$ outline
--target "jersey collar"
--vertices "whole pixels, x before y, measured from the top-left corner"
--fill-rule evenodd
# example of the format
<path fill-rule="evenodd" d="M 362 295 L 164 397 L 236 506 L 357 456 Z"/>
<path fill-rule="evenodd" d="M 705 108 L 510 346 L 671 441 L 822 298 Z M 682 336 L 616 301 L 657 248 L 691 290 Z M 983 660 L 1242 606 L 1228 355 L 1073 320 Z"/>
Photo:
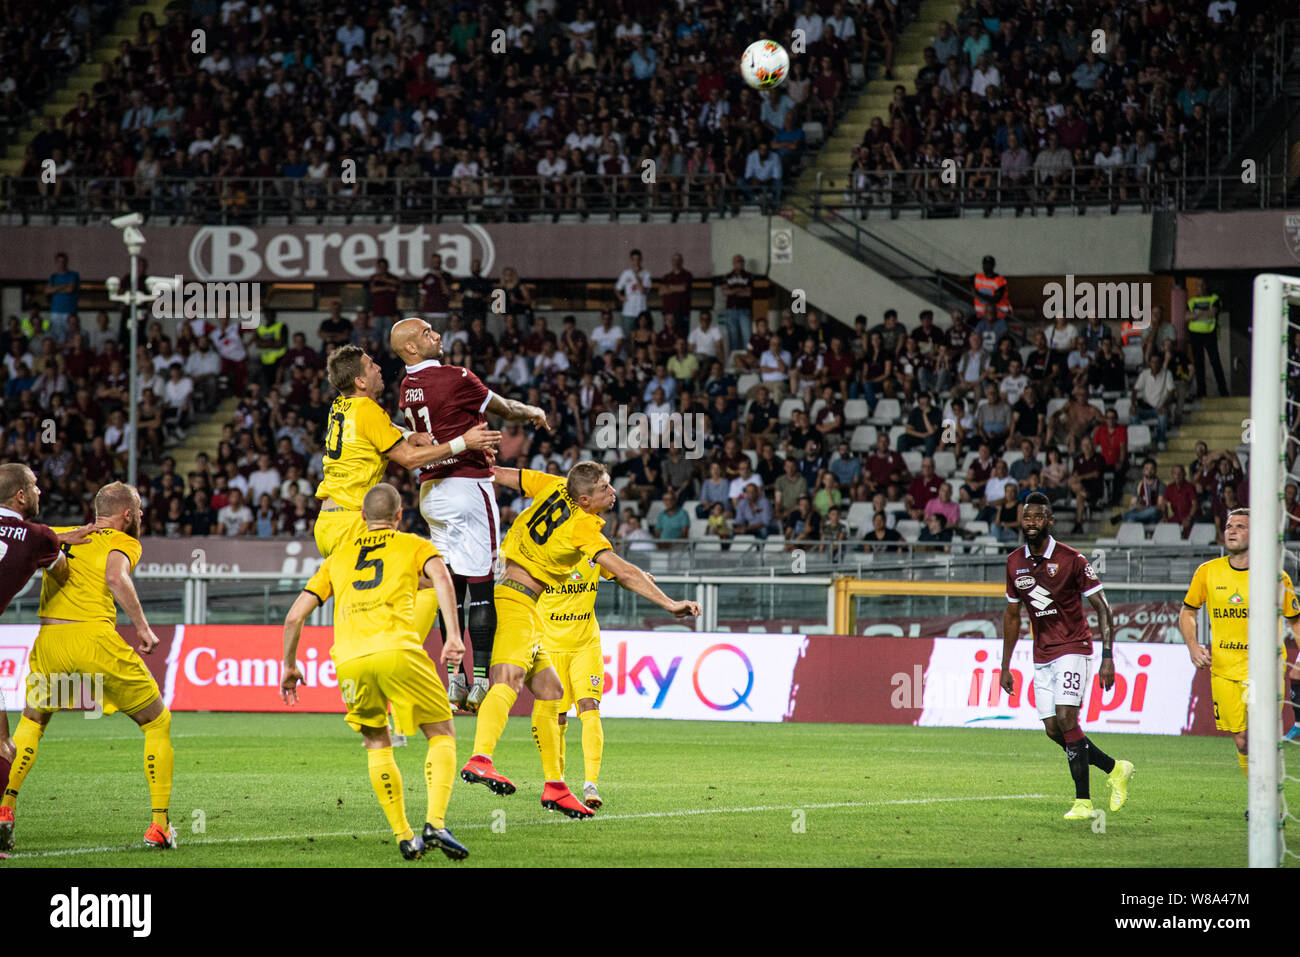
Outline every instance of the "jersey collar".
<path fill-rule="evenodd" d="M 25 519 L 20 514 L 14 510 L 4 507 L 0 507 L 0 517 L 11 517 L 21 521 Z"/>
<path fill-rule="evenodd" d="M 428 368 L 438 367 L 442 364 L 436 359 L 427 359 L 415 365 L 405 365 L 406 374 L 413 374 Z"/>
<path fill-rule="evenodd" d="M 1047 540 L 1047 544 L 1041 557 L 1043 559 L 1047 559 L 1051 558 L 1057 541 L 1050 534 Z M 1029 545 L 1027 543 L 1024 548 L 1024 554 L 1027 559 L 1033 559 L 1037 556 L 1032 555 Z"/>

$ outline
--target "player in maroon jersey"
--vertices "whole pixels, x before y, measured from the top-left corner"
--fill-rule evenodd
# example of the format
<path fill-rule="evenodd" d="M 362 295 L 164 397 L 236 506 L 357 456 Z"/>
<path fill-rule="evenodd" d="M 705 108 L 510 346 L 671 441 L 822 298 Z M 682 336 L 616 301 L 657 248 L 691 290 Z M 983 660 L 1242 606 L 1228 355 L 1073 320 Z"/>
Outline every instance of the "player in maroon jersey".
<path fill-rule="evenodd" d="M 1127 800 L 1128 784 L 1135 770 L 1131 762 L 1110 758 L 1088 739 L 1078 722 L 1078 712 L 1088 686 L 1092 636 L 1081 602 L 1086 598 L 1097 615 L 1102 646 L 1101 663 L 1098 673 L 1101 688 L 1108 691 L 1116 680 L 1112 655 L 1113 631 L 1111 610 L 1096 572 L 1081 553 L 1051 537 L 1054 517 L 1048 497 L 1039 491 L 1028 496 L 1021 512 L 1021 524 L 1027 544 L 1009 554 L 1006 565 L 1008 605 L 1004 617 L 1004 649 L 1000 685 L 1009 694 L 1017 694 L 1011 656 L 1020 634 L 1021 608 L 1028 604 L 1034 663 L 1033 691 L 1037 712 L 1047 735 L 1064 749 L 1076 790 L 1074 806 L 1063 816 L 1068 820 L 1086 820 L 1095 816 L 1089 790 L 1089 765 L 1096 766 L 1108 775 L 1111 811 L 1118 811 Z"/>
<path fill-rule="evenodd" d="M 432 541 L 450 566 L 457 589 L 457 603 L 465 609 L 465 591 L 469 591 L 464 625 L 473 648 L 473 688 L 468 686 L 458 669 L 449 675 L 449 695 L 454 705 L 474 712 L 489 689 L 488 672 L 496 626 L 494 584 L 500 525 L 491 466 L 482 452 L 468 451 L 419 470 L 420 510 L 430 528 Z M 485 410 L 509 420 L 528 422 L 537 428 L 549 428 L 543 409 L 495 395 L 468 369 L 442 365 L 442 337 L 423 319 L 411 317 L 395 324 L 390 341 L 393 352 L 406 363 L 406 373 L 399 390 L 399 404 L 412 431 L 431 435 L 460 435 L 460 428 L 485 422 Z M 433 620 L 415 623 L 425 635 Z"/>
<path fill-rule="evenodd" d="M 30 521 L 39 514 L 40 491 L 33 470 L 20 463 L 0 464 L 0 614 L 4 611 L 15 595 L 23 589 L 38 568 L 43 568 L 61 582 L 67 578 L 67 561 L 61 549 L 62 545 L 75 545 L 84 542 L 94 528 L 93 524 L 57 535 L 50 527 Z M 9 766 L 17 752 L 10 733 L 5 702 L 0 695 L 0 792 L 8 782 Z"/>

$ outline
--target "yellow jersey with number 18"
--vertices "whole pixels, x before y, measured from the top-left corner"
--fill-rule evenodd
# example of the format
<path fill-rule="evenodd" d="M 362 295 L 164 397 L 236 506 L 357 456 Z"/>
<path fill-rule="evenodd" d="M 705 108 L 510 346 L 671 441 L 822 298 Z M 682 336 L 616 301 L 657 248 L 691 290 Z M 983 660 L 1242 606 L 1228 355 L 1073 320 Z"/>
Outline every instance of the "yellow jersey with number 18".
<path fill-rule="evenodd" d="M 127 558 L 129 570 L 133 571 L 143 554 L 140 541 L 124 532 L 109 527 L 92 531 L 88 540 L 78 545 L 63 547 L 69 571 L 66 583 L 60 586 L 49 573 L 44 576 L 39 607 L 40 617 L 82 622 L 102 622 L 111 626 L 116 624 L 117 613 L 114 599 L 106 581 L 106 567 L 109 555 L 114 551 L 121 552 Z M 76 526 L 54 528 L 55 533 L 72 531 Z"/>
<path fill-rule="evenodd" d="M 512 524 L 501 548 L 503 558 L 517 563 L 542 583 L 549 586 L 564 584 L 571 570 L 580 562 L 595 558 L 600 552 L 613 548 L 602 532 L 604 520 L 596 515 L 583 511 L 568 494 L 566 477 L 521 468 L 520 481 L 522 494 L 534 501 Z"/>
<path fill-rule="evenodd" d="M 342 509 L 359 510 L 366 493 L 383 479 L 387 466 L 385 455 L 404 439 L 404 434 L 373 399 L 360 395 L 340 396 L 333 401 L 327 420 L 323 457 L 323 477 L 315 493 L 317 499 L 332 498 Z"/>
<path fill-rule="evenodd" d="M 1249 678 L 1249 637 L 1248 633 L 1249 593 L 1249 571 L 1235 569 L 1229 563 L 1229 557 L 1225 556 L 1201 564 L 1195 572 L 1183 603 L 1190 608 L 1198 609 L 1203 605 L 1207 606 L 1211 633 L 1211 674 L 1237 682 Z M 1300 610 L 1291 578 L 1282 572 L 1282 613 L 1288 620 L 1300 616 Z M 1285 653 L 1279 637 L 1279 653 Z"/>
<path fill-rule="evenodd" d="M 331 654 L 336 663 L 380 651 L 408 648 L 423 649 L 423 639 L 414 626 L 414 609 L 420 574 L 428 560 L 439 554 L 431 542 L 414 535 L 389 529 L 363 532 L 334 551 L 322 564 L 303 588 L 323 602 L 334 596 L 334 642 Z"/>

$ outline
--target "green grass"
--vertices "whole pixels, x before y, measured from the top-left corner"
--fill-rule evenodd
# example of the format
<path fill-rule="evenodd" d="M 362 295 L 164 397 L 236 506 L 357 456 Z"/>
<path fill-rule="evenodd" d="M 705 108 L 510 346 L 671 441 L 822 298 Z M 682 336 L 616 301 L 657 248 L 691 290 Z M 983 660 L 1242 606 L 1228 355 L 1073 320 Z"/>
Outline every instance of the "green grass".
<path fill-rule="evenodd" d="M 497 753 L 497 767 L 520 787 L 517 794 L 503 798 L 456 780 L 448 824 L 472 852 L 468 861 L 454 865 L 438 854 L 404 865 L 370 789 L 360 739 L 336 716 L 175 714 L 176 777 L 171 812 L 182 842 L 176 853 L 149 851 L 139 844 L 149 817 L 141 760 L 142 735 L 124 716 L 88 721 L 66 713 L 52 721 L 17 807 L 17 854 L 2 867 L 333 866 L 838 866 L 1245 866 L 1244 783 L 1227 738 L 1105 735 L 1096 742 L 1112 754 L 1134 761 L 1138 770 L 1128 806 L 1106 818 L 1105 833 L 1060 818 L 1074 797 L 1064 755 L 1040 733 L 989 729 L 944 729 L 884 726 L 606 720 L 606 757 L 600 787 L 607 804 L 592 821 L 574 822 L 540 808 L 540 762 L 525 719 L 512 719 Z M 422 744 L 398 750 L 411 820 L 418 830 L 425 806 Z M 575 719 L 568 740 L 569 782 L 581 788 L 580 728 Z M 474 720 L 457 718 L 459 760 L 468 759 Z M 1109 792 L 1100 772 L 1092 772 L 1093 797 L 1102 808 Z M 492 829 L 496 810 L 504 811 L 504 831 Z M 804 832 L 795 832 L 797 808 L 803 808 Z M 205 830 L 193 831 L 200 810 Z"/>

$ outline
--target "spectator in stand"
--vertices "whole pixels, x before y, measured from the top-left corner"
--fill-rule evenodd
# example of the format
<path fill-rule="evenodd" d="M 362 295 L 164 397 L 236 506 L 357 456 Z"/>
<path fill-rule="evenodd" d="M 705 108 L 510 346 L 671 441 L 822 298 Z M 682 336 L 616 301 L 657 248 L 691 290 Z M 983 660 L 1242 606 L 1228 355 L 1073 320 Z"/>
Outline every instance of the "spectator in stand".
<path fill-rule="evenodd" d="M 1186 474 L 1182 465 L 1173 465 L 1171 469 L 1171 479 L 1164 489 L 1163 497 L 1157 504 L 1162 514 L 1162 520 L 1178 524 L 1184 538 L 1188 537 L 1192 525 L 1196 519 L 1199 512 L 1199 504 L 1195 485 L 1186 479 Z"/>
<path fill-rule="evenodd" d="M 684 540 L 688 535 L 690 524 L 690 517 L 680 505 L 676 494 L 671 490 L 664 492 L 663 499 L 664 507 L 655 520 L 654 537 L 659 540 L 661 549 L 671 547 L 670 542 L 677 540 Z"/>
<path fill-rule="evenodd" d="M 1020 531 L 1020 505 L 1018 487 L 1013 480 L 1004 485 L 1002 500 L 998 501 L 994 511 L 990 530 L 1002 545 L 1015 544 L 1019 541 Z"/>
<path fill-rule="evenodd" d="M 812 507 L 812 499 L 806 494 L 799 497 L 795 508 L 786 513 L 783 523 L 783 531 L 786 542 L 785 551 L 791 551 L 802 546 L 814 546 L 821 541 L 821 514 Z"/>
<path fill-rule="evenodd" d="M 806 496 L 809 491 L 808 482 L 800 470 L 795 456 L 791 455 L 785 458 L 783 465 L 784 473 L 775 481 L 775 503 L 778 510 L 783 513 L 787 512 L 793 508 L 800 498 Z"/>
<path fill-rule="evenodd" d="M 982 441 L 988 444 L 993 451 L 1000 453 L 1004 447 L 1011 433 L 1012 421 L 1012 410 L 993 383 L 987 381 L 984 386 L 985 399 L 976 410 L 973 417 L 978 435 Z"/>
<path fill-rule="evenodd" d="M 872 491 L 883 491 L 891 484 L 901 488 L 906 487 L 911 477 L 905 461 L 900 453 L 889 449 L 887 432 L 882 431 L 877 434 L 876 446 L 867 456 L 865 466 L 868 485 Z"/>
<path fill-rule="evenodd" d="M 217 534 L 231 537 L 248 535 L 253 521 L 253 513 L 243 502 L 243 495 L 239 489 L 235 488 L 230 490 L 227 503 L 217 511 Z"/>
<path fill-rule="evenodd" d="M 665 321 L 672 320 L 675 334 L 680 337 L 690 337 L 692 348 L 699 352 L 695 347 L 694 332 L 690 331 L 691 290 L 693 279 L 693 274 L 684 269 L 682 254 L 674 252 L 670 257 L 671 269 L 661 280 L 661 303 Z M 704 354 L 711 356 L 716 355 L 716 351 Z"/>
<path fill-rule="evenodd" d="M 652 280 L 649 270 L 642 267 L 642 255 L 640 249 L 633 249 L 629 254 L 630 265 L 620 274 L 615 284 L 615 292 L 622 304 L 622 327 L 625 338 L 631 335 L 637 318 L 647 307 L 648 298 L 652 285 Z"/>
<path fill-rule="evenodd" d="M 623 327 L 613 324 L 613 314 L 609 309 L 603 309 L 600 314 L 600 325 L 592 331 L 591 338 L 594 352 L 598 357 L 607 353 L 612 353 L 617 356 L 621 353 L 624 336 Z"/>
<path fill-rule="evenodd" d="M 420 284 L 421 314 L 425 320 L 435 325 L 435 329 L 441 329 L 450 316 L 452 285 L 452 275 L 442 268 L 442 256 L 434 252 L 430 257 L 429 269 L 421 280 Z M 382 330 L 383 326 L 376 310 L 376 316 Z M 373 278 L 372 280 L 372 301 L 373 299 Z"/>
<path fill-rule="evenodd" d="M 1134 383 L 1132 391 L 1131 416 L 1141 423 L 1155 422 L 1155 439 L 1159 447 L 1166 443 L 1169 406 L 1175 394 L 1171 373 L 1164 367 L 1160 356 L 1152 355 Z"/>
<path fill-rule="evenodd" d="M 1097 453 L 1091 437 L 1086 435 L 1079 441 L 1079 451 L 1075 458 L 1069 481 L 1070 491 L 1076 496 L 1075 523 L 1072 533 L 1076 535 L 1083 534 L 1083 524 L 1085 511 L 1091 503 L 1102 503 L 1104 493 L 1104 478 L 1106 466 L 1105 460 Z"/>
<path fill-rule="evenodd" d="M 724 288 L 726 297 L 724 319 L 726 325 L 730 351 L 735 352 L 745 349 L 750 341 L 755 277 L 746 271 L 744 256 L 734 255 L 732 262 L 732 271 L 722 278 L 721 283 Z"/>
<path fill-rule="evenodd" d="M 926 503 L 923 513 L 923 518 L 936 513 L 944 517 L 946 527 L 956 530 L 960 515 L 960 506 L 953 499 L 953 488 L 950 482 L 945 481 L 940 484 L 937 495 Z"/>
<path fill-rule="evenodd" d="M 1112 408 L 1107 410 L 1104 423 L 1095 428 L 1092 437 L 1096 448 L 1106 463 L 1107 473 L 1112 479 L 1111 507 L 1118 507 L 1122 499 L 1129 463 L 1128 439 L 1127 428 L 1118 424 L 1118 412 Z"/>
<path fill-rule="evenodd" d="M 688 341 L 691 351 L 702 358 L 715 359 L 725 364 L 727 356 L 727 346 L 724 333 L 713 324 L 711 310 L 701 310 L 698 327 L 690 331 Z"/>
<path fill-rule="evenodd" d="M 925 525 L 918 538 L 919 543 L 929 546 L 928 550 L 942 552 L 950 552 L 953 538 L 953 529 L 948 527 L 946 516 L 937 512 L 930 512 L 924 519 Z"/>
<path fill-rule="evenodd" d="M 771 502 L 766 497 L 758 484 L 747 484 L 744 489 L 744 493 L 736 504 L 734 529 L 737 534 L 752 535 L 764 541 L 770 533 L 774 520 Z M 712 507 L 715 511 L 722 506 L 716 502 Z"/>
<path fill-rule="evenodd" d="M 912 478 L 906 494 L 905 501 L 908 513 L 913 520 L 921 520 L 929 502 L 938 496 L 940 488 L 944 483 L 936 472 L 933 458 L 927 455 L 922 461 L 921 472 Z"/>
<path fill-rule="evenodd" d="M 721 543 L 721 550 L 725 551 L 730 549 L 730 542 L 734 534 L 734 530 L 722 503 L 714 502 L 707 516 L 705 535 L 717 537 Z M 752 524 L 758 524 L 757 520 L 747 515 Z"/>
<path fill-rule="evenodd" d="M 764 210 L 769 210 L 780 201 L 783 175 L 782 165 L 778 156 L 771 152 L 768 142 L 764 139 L 749 154 L 746 160 L 743 179 L 739 182 L 747 202 L 752 203 L 757 200 Z"/>
<path fill-rule="evenodd" d="M 780 338 L 774 335 L 769 338 L 769 346 L 759 359 L 761 382 L 769 391 L 774 401 L 779 401 L 784 395 L 791 367 L 791 354 L 782 348 Z"/>
<path fill-rule="evenodd" d="M 55 271 L 49 278 L 44 291 L 49 297 L 49 332 L 56 342 L 62 343 L 67 335 L 69 318 L 78 313 L 80 285 L 80 276 L 77 271 L 69 269 L 69 261 L 66 253 L 60 252 L 55 254 Z"/>
<path fill-rule="evenodd" d="M 875 511 L 872 517 L 872 529 L 865 535 L 866 549 L 871 553 L 896 552 L 901 550 L 899 543 L 904 542 L 901 534 L 895 529 L 887 527 L 885 513 L 881 511 Z"/>
<path fill-rule="evenodd" d="M 990 355 L 984 350 L 982 337 L 973 332 L 968 335 L 966 351 L 957 359 L 957 367 L 952 392 L 954 398 L 965 398 L 969 395 L 978 396 L 987 377 L 990 365 Z"/>
<path fill-rule="evenodd" d="M 967 468 L 966 481 L 959 492 L 961 502 L 974 504 L 983 507 L 986 483 L 994 474 L 997 460 L 993 457 L 988 443 L 980 441 L 978 447 L 977 455 Z"/>
<path fill-rule="evenodd" d="M 1165 501 L 1166 485 L 1158 479 L 1156 463 L 1154 459 L 1148 458 L 1143 461 L 1142 474 L 1135 493 L 1130 499 L 1130 509 L 1122 513 L 1117 512 L 1110 517 L 1113 525 L 1121 522 L 1137 522 L 1145 525 L 1158 523 L 1164 515 L 1161 504 Z"/>
<path fill-rule="evenodd" d="M 1078 448 L 1081 439 L 1090 435 L 1095 427 L 1104 421 L 1104 414 L 1088 402 L 1086 389 L 1080 386 L 1073 389 L 1069 401 L 1050 418 L 1050 432 L 1054 441 L 1064 444 L 1068 453 L 1074 453 Z"/>

